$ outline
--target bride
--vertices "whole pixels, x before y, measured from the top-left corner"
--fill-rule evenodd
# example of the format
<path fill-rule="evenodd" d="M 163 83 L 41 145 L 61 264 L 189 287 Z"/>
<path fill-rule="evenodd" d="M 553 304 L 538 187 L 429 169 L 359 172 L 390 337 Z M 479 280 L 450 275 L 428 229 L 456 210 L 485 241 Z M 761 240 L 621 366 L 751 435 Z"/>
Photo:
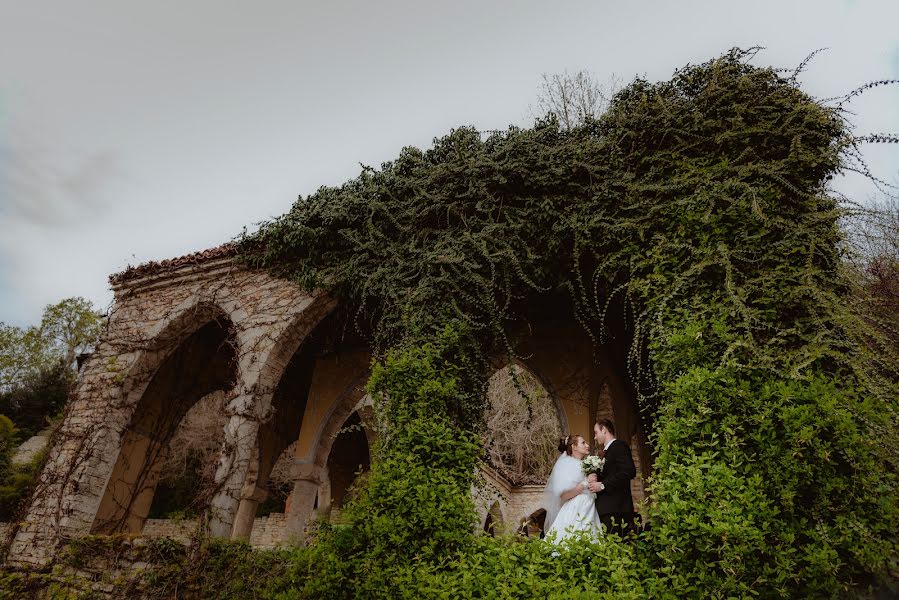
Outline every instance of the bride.
<path fill-rule="evenodd" d="M 597 513 L 593 494 L 588 490 L 586 478 L 581 468 L 581 460 L 589 454 L 589 445 L 580 435 L 570 435 L 560 439 L 559 449 L 562 453 L 554 465 L 545 489 L 543 504 L 546 511 L 545 524 L 546 538 L 552 534 L 556 544 L 580 531 L 588 531 L 592 536 L 599 537 L 602 531 L 602 526 Z"/>

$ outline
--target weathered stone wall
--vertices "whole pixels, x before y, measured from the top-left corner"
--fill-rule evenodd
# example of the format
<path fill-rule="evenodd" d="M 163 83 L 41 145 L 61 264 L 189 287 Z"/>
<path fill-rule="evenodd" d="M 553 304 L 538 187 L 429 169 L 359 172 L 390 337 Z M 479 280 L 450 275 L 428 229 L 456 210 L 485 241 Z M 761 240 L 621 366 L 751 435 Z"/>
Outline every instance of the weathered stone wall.
<path fill-rule="evenodd" d="M 479 521 L 479 529 L 482 529 L 490 513 L 495 531 L 505 533 L 517 532 L 524 521 L 542 508 L 544 485 L 533 485 L 513 486 L 489 467 L 481 467 L 480 474 L 487 485 L 473 490 Z"/>
<path fill-rule="evenodd" d="M 146 519 L 143 529 L 141 533 L 141 537 L 150 538 L 160 538 L 167 537 L 175 540 L 183 544 L 188 544 L 192 537 L 196 536 L 198 525 L 197 520 L 193 519 L 173 520 L 175 519 Z"/>
<path fill-rule="evenodd" d="M 526 485 L 515 488 L 512 493 L 506 508 L 506 513 L 510 522 L 514 523 L 516 528 L 520 526 L 522 521 L 530 517 L 543 508 L 543 499 L 544 485 Z"/>
<path fill-rule="evenodd" d="M 351 414 L 358 413 L 364 425 L 371 420 L 371 405 L 363 390 L 372 357 L 366 348 L 335 350 L 307 357 L 308 384 L 300 400 L 278 388 L 283 381 L 307 376 L 294 374 L 302 343 L 336 304 L 324 294 L 308 294 L 290 282 L 238 265 L 231 256 L 213 254 L 201 260 L 175 260 L 161 268 L 139 269 L 113 279 L 115 299 L 105 334 L 93 355 L 85 363 L 24 520 L 19 525 L 7 557 L 13 564 L 46 564 L 65 540 L 94 532 L 118 531 L 154 537 L 189 538 L 196 524 L 146 519 L 159 473 L 142 479 L 148 448 L 166 444 L 158 431 L 144 431 L 135 417 L 152 402 L 167 403 L 163 378 L 168 359 L 187 346 L 193 335 L 211 323 L 224 323 L 233 349 L 233 386 L 225 390 L 227 422 L 215 474 L 208 535 L 245 539 L 264 548 L 302 539 L 307 521 L 312 516 L 328 517 L 331 492 L 327 463 L 336 435 Z M 610 416 L 619 425 L 619 437 L 630 443 L 641 474 L 647 472 L 647 455 L 630 393 L 602 350 L 596 355 L 589 339 L 575 324 L 537 323 L 516 348 L 524 366 L 532 372 L 551 395 L 564 429 L 590 438 L 594 416 Z M 486 487 L 475 496 L 482 525 L 489 513 L 493 523 L 512 530 L 538 509 L 543 486 L 514 487 L 491 470 L 485 468 Z M 267 496 L 265 484 L 277 455 L 293 443 L 292 491 L 284 514 L 255 520 L 256 508 Z M 635 500 L 643 499 L 643 483 L 634 480 Z"/>
<path fill-rule="evenodd" d="M 44 563 L 63 539 L 90 533 L 112 472 L 119 458 L 122 440 L 135 409 L 162 360 L 192 333 L 215 318 L 227 318 L 233 325 L 237 348 L 237 383 L 230 392 L 229 420 L 225 433 L 225 449 L 217 469 L 218 493 L 212 503 L 216 510 L 211 529 L 213 534 L 228 537 L 260 423 L 270 416 L 271 395 L 285 367 L 303 338 L 335 304 L 330 298 L 307 294 L 294 285 L 263 272 L 246 270 L 226 257 L 114 285 L 115 301 L 106 332 L 96 350 L 84 366 L 28 513 L 11 546 L 10 559 L 22 563 Z"/>
<path fill-rule="evenodd" d="M 270 513 L 268 516 L 255 519 L 249 539 L 249 543 L 255 547 L 270 549 L 287 544 L 287 515 L 280 513 Z"/>
<path fill-rule="evenodd" d="M 265 549 L 275 548 L 286 544 L 286 528 L 287 516 L 283 513 L 271 513 L 267 517 L 255 518 L 248 541 L 252 546 Z M 166 519 L 147 519 L 141 534 L 141 538 L 158 538 L 167 537 L 175 540 L 183 544 L 188 544 L 198 531 L 198 522 L 193 519 L 178 520 Z"/>

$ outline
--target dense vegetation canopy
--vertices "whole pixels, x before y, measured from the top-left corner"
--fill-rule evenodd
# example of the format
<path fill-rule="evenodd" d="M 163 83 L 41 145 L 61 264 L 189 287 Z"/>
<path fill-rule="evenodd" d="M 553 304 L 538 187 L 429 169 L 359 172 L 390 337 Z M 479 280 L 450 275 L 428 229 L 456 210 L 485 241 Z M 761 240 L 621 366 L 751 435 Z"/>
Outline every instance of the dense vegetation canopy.
<path fill-rule="evenodd" d="M 662 596 L 839 596 L 895 569 L 897 553 L 896 353 L 847 301 L 849 284 L 841 268 L 840 206 L 826 185 L 855 158 L 857 142 L 841 107 L 824 105 L 804 93 L 789 73 L 748 65 L 746 52 L 733 51 L 719 59 L 679 70 L 669 82 L 653 83 L 638 79 L 616 94 L 603 116 L 564 130 L 554 118 L 484 137 L 472 128 L 456 129 L 425 151 L 406 147 L 397 159 L 336 188 L 323 188 L 240 242 L 245 261 L 335 295 L 355 311 L 357 327 L 371 335 L 380 357 L 370 384 L 390 428 L 380 440 L 375 464 L 347 529 L 323 533 L 316 548 L 323 566 L 310 574 L 306 594 L 342 594 L 390 595 L 403 588 L 473 595 L 538 593 L 545 578 L 562 597 L 576 591 Z M 551 296 L 601 344 L 613 314 L 624 319 L 630 342 L 630 374 L 653 424 L 651 439 L 655 457 L 648 531 L 630 545 L 607 541 L 571 560 L 582 567 L 546 558 L 547 550 L 474 540 L 468 487 L 480 450 L 474 436 L 483 419 L 487 356 L 515 352 L 509 334 L 525 319 L 528 302 Z"/>

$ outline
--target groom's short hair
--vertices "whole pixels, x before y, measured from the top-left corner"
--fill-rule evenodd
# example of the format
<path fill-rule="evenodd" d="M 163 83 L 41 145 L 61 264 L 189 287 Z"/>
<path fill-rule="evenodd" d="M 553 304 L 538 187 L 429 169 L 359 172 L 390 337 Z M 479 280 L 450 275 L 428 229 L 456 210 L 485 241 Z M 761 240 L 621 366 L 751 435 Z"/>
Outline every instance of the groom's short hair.
<path fill-rule="evenodd" d="M 605 429 L 614 436 L 615 434 L 615 428 L 614 424 L 611 420 L 606 418 L 596 419 L 596 425 L 600 427 Z"/>

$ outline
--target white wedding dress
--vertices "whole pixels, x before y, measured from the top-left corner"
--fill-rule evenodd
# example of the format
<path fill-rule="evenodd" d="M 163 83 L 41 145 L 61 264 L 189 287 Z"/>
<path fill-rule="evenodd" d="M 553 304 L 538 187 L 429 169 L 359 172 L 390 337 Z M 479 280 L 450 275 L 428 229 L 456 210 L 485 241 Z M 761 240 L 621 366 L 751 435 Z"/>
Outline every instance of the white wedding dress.
<path fill-rule="evenodd" d="M 543 504 L 546 511 L 545 527 L 546 537 L 552 539 L 557 543 L 581 531 L 587 531 L 591 537 L 598 538 L 602 536 L 602 526 L 595 505 L 593 494 L 586 488 L 582 493 L 564 502 L 560 499 L 561 494 L 573 488 L 586 479 L 581 469 L 581 461 L 563 452 L 553 467 L 545 489 Z"/>

